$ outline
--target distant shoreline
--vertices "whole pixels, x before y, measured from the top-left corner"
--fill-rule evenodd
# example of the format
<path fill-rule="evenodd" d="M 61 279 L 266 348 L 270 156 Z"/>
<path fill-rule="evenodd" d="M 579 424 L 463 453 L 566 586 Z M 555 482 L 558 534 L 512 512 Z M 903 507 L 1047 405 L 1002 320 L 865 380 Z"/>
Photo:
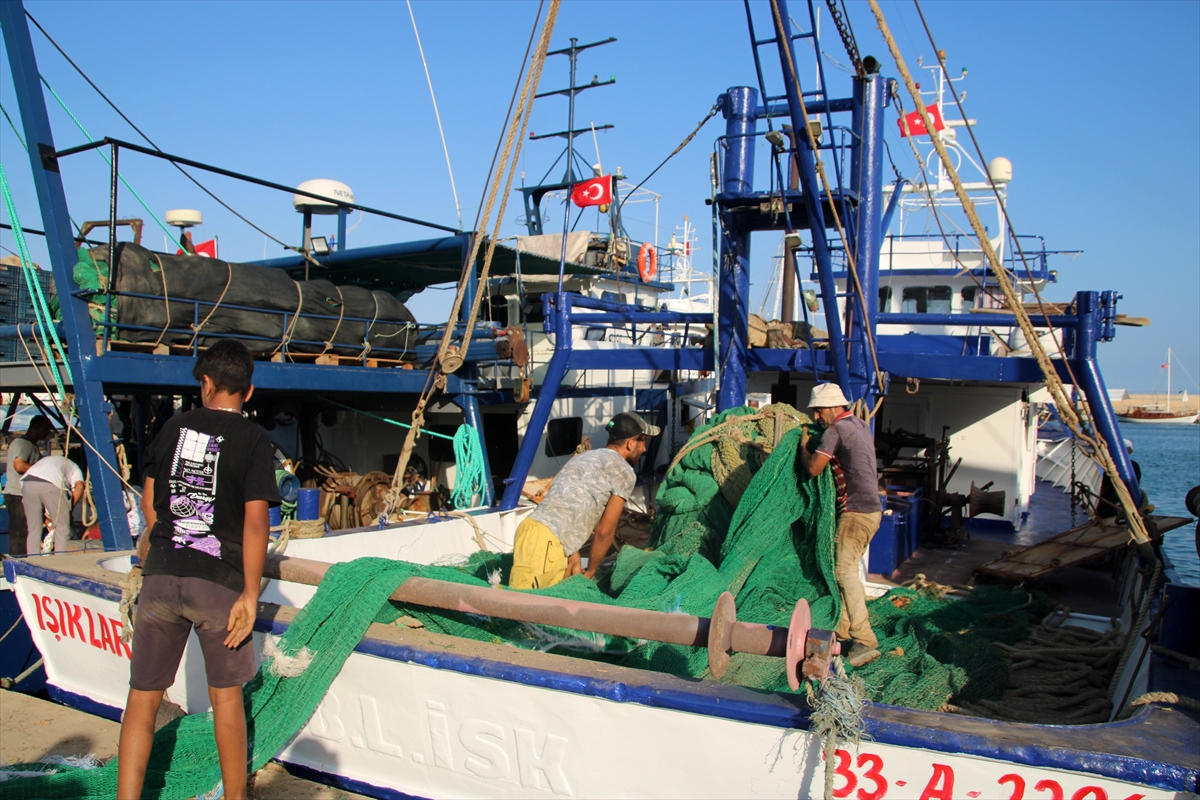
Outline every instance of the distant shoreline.
<path fill-rule="evenodd" d="M 1161 406 L 1165 408 L 1166 400 L 1166 394 L 1138 394 L 1130 393 L 1127 400 L 1113 401 L 1113 408 L 1116 413 L 1122 413 L 1138 406 Z M 1171 411 L 1179 411 L 1200 412 L 1200 393 L 1195 394 L 1189 393 L 1188 403 L 1182 403 L 1180 395 L 1174 394 L 1171 399 Z"/>

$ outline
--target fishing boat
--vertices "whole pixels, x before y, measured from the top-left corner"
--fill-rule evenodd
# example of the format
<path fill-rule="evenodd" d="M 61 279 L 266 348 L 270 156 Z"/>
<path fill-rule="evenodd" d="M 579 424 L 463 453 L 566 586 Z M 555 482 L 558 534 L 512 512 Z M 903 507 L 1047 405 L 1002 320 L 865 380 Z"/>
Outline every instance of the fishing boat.
<path fill-rule="evenodd" d="M 1165 404 L 1136 406 L 1118 414 L 1118 418 L 1124 422 L 1139 423 L 1195 424 L 1199 415 L 1186 409 L 1189 403 L 1186 390 L 1181 393 L 1181 401 L 1186 408 L 1182 410 L 1171 410 L 1172 397 L 1171 386 L 1172 352 L 1168 347 L 1166 361 L 1162 366 L 1166 371 L 1167 379 L 1166 397 Z"/>
<path fill-rule="evenodd" d="M 884 192 L 882 134 L 892 92 L 876 58 L 860 58 L 843 35 L 855 72 L 847 96 L 794 65 L 800 56 L 823 63 L 814 2 L 800 31 L 782 0 L 745 7 L 758 85 L 729 87 L 716 103 L 725 123 L 711 165 L 716 261 L 712 309 L 663 310 L 671 288 L 621 272 L 567 272 L 569 235 L 556 240 L 561 257 L 540 262 L 511 247 L 512 281 L 494 283 L 473 259 L 470 232 L 389 247 L 317 253 L 306 230 L 303 252 L 266 266 L 301 278 L 313 258 L 333 275 L 441 262 L 443 276 L 465 264 L 463 286 L 524 287 L 530 265 L 540 263 L 540 298 L 504 299 L 505 318 L 475 329 L 473 317 L 449 320 L 467 371 L 439 371 L 435 330 L 403 365 L 353 363 L 315 339 L 327 361 L 264 360 L 256 370 L 255 416 L 280 444 L 303 438 L 316 461 L 325 450 L 379 466 L 397 448 L 393 422 L 410 418 L 427 381 L 441 377 L 447 389 L 430 405 L 430 430 L 472 427 L 491 463 L 479 490 L 450 514 L 370 508 L 362 523 L 291 541 L 271 558 L 253 639 L 269 669 L 320 593 L 369 555 L 407 571 L 392 593 L 398 612 L 369 625 L 276 756 L 290 771 L 373 796 L 1021 797 L 1160 798 L 1184 796 L 1200 787 L 1200 721 L 1161 692 L 1195 693 L 1179 658 L 1194 657 L 1197 592 L 1173 582 L 1154 540 L 1189 519 L 1137 515 L 1141 495 L 1095 360 L 1098 344 L 1115 336 L 1118 293 L 1087 291 L 1033 319 L 1037 276 L 996 300 L 950 292 L 910 292 L 929 276 L 899 263 L 886 277 L 902 305 L 880 305 L 884 257 L 908 246 L 883 223 L 907 194 L 902 183 Z M 616 410 L 655 411 L 672 440 L 640 470 L 643 484 L 711 488 L 697 513 L 720 508 L 746 552 L 676 555 L 676 562 L 633 546 L 617 555 L 632 584 L 662 574 L 665 587 L 639 606 L 575 578 L 540 594 L 490 587 L 525 513 L 527 480 L 547 477 Z M 884 523 L 862 565 L 878 609 L 953 644 L 947 652 L 921 636 L 889 649 L 876 668 L 910 664 L 888 682 L 900 703 L 852 697 L 845 735 L 819 713 L 827 693 L 853 682 L 839 671 L 832 634 L 814 622 L 830 615 L 829 591 L 774 598 L 772 569 L 801 557 L 790 536 L 829 537 L 832 505 L 799 500 L 791 464 L 804 420 L 795 410 L 814 383 L 835 381 L 875 423 L 882 464 Z M 109 470 L 92 468 L 104 550 L 4 560 L 4 572 L 43 659 L 51 697 L 102 716 L 120 718 L 131 653 L 124 639 L 133 564 L 119 481 Z M 39 364 L 2 369 L 34 391 L 52 363 L 68 366 L 82 437 L 110 455 L 106 400 L 135 397 L 132 430 L 144 434 L 138 394 L 187 398 L 200 321 L 216 301 L 190 300 L 183 349 L 120 349 L 121 326 L 104 291 L 63 292 L 62 346 Z M 10 2 L 0 9 L 58 287 L 69 287 L 78 257 L 57 165 L 72 152 L 55 149 L 23 8 Z M 1068 495 L 1036 480 L 1038 404 L 1053 405 L 1131 496 L 1131 520 L 1063 522 Z M 750 239 L 753 233 L 785 237 L 793 283 L 810 262 L 822 327 L 795 301 L 756 348 L 748 319 Z M 1072 685 L 1015 696 L 972 697 L 949 688 L 918 699 L 925 676 L 953 676 L 956 658 L 978 665 L 1038 664 L 1043 651 L 1087 649 L 1085 663 L 1034 666 L 1035 678 L 1066 674 L 1095 687 L 1085 704 Z M 911 606 L 951 617 L 998 596 L 1003 616 L 1057 642 L 1002 651 L 930 616 L 905 618 Z M 916 258 L 938 258 L 938 288 L 965 267 L 1003 287 L 1011 277 L 985 235 L 974 246 L 929 238 L 911 245 Z M 202 662 L 192 641 L 167 698 L 191 716 L 208 710 Z M 424 436 L 417 449 L 442 482 L 457 487 L 466 465 Z M 522 339 L 545 355 L 525 401 L 514 345 Z M 1069 373 L 1090 413 L 1072 417 L 1057 375 Z M 310 192 L 298 204 L 328 203 L 343 220 L 354 201 Z M 944 595 L 975 572 L 1003 587 Z M 1064 698 L 1078 706 L 1050 722 L 1036 714 Z M 42 320 L 6 332 L 27 340 L 50 333 Z M 1029 620 L 1036 601 L 1023 582 L 1048 593 L 1051 605 Z M 727 585 L 719 570 L 732 564 L 751 578 Z M 754 543 L 766 530 L 783 546 L 766 553 Z M 925 115 L 926 147 L 946 146 Z M 508 329 L 540 321 L 540 339 Z M 992 192 L 1006 173 L 984 163 Z M 704 591 L 667 580 L 704 577 Z M 130 143 L 107 140 L 103 146 L 138 153 Z M 586 252 L 615 253 L 613 240 Z M 760 139 L 770 156 L 755 164 Z M 642 511 L 656 507 L 647 487 Z"/>

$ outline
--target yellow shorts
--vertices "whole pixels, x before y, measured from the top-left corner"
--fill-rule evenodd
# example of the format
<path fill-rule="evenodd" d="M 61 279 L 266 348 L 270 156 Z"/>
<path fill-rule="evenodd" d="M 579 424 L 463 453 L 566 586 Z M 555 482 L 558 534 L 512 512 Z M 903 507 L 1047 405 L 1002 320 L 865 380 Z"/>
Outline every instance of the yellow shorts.
<path fill-rule="evenodd" d="M 568 562 L 561 542 L 547 526 L 526 516 L 517 528 L 514 540 L 514 559 L 509 586 L 515 589 L 545 588 L 556 584 L 565 577 Z"/>

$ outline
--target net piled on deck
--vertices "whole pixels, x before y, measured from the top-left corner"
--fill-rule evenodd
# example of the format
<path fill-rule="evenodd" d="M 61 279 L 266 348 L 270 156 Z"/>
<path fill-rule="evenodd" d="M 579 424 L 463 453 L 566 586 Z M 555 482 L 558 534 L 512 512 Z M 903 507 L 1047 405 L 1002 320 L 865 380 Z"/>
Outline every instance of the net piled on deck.
<path fill-rule="evenodd" d="M 786 626 L 798 598 L 810 602 L 814 628 L 834 628 L 842 610 L 833 573 L 836 518 L 833 480 L 827 470 L 815 479 L 796 480 L 796 451 L 812 420 L 786 405 L 762 409 L 732 408 L 695 432 L 660 489 L 655 534 L 649 552 L 627 547 L 620 552 L 610 575 L 598 583 L 578 575 L 537 593 L 545 596 L 707 616 L 723 591 L 734 594 L 740 620 Z M 342 665 L 372 622 L 406 625 L 470 639 L 608 660 L 620 665 L 694 677 L 709 677 L 707 649 L 633 640 L 397 603 L 386 598 L 411 575 L 485 587 L 497 569 L 506 583 L 512 556 L 480 551 L 456 566 L 423 566 L 381 559 L 365 559 L 334 565 L 278 643 L 282 652 L 293 656 L 306 647 L 313 653 L 311 665 L 298 678 L 278 678 L 264 667 L 245 689 L 255 770 L 276 754 L 310 717 Z M 1041 603 L 1025 591 L 981 588 L 958 601 L 921 588 L 898 588 L 867 604 L 884 656 L 859 671 L 874 701 L 932 711 L 953 700 L 998 699 L 1008 677 L 1008 660 L 991 642 L 1021 639 L 1028 622 L 1042 614 Z M 211 790 L 221 777 L 208 714 L 178 719 L 158 733 L 147 777 L 147 797 L 186 798 Z M 113 796 L 116 778 L 116 759 L 103 768 L 0 783 L 0 798 L 61 798 Z M 788 691 L 783 659 L 736 653 L 722 680 L 762 689 Z"/>

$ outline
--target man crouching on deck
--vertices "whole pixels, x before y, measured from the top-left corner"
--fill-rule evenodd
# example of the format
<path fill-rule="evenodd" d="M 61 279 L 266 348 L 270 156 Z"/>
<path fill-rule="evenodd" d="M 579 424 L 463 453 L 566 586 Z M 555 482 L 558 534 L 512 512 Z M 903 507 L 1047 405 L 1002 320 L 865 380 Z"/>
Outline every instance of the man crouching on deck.
<path fill-rule="evenodd" d="M 844 474 L 846 486 L 846 508 L 838 516 L 835 547 L 835 575 L 842 598 L 842 615 L 836 630 L 837 638 L 850 646 L 842 652 L 853 667 L 863 666 L 879 657 L 878 642 L 869 622 L 865 591 L 859 576 L 859 563 L 870 541 L 878 530 L 882 518 L 873 435 L 867 425 L 847 410 L 848 402 L 837 384 L 819 384 L 813 388 L 809 406 L 814 418 L 824 429 L 819 447 L 813 455 L 809 453 L 806 440 L 797 451 L 797 474 L 816 477 L 835 458 Z"/>
<path fill-rule="evenodd" d="M 144 576 L 135 619 L 129 694 L 120 733 L 117 798 L 125 800 L 140 798 L 153 742 L 155 718 L 165 690 L 173 684 L 190 631 L 194 628 L 203 652 L 225 798 L 246 798 L 247 738 L 242 686 L 255 675 L 255 654 L 249 635 L 256 617 L 258 595 L 269 535 L 269 505 L 281 503 L 273 468 L 273 448 L 265 432 L 242 415 L 242 405 L 252 394 L 253 359 L 247 348 L 234 340 L 223 340 L 200 355 L 192 374 L 199 382 L 203 408 L 173 416 L 156 436 L 145 457 L 145 480 L 142 507 L 149 531 L 139 544 Z"/>
<path fill-rule="evenodd" d="M 609 438 L 606 448 L 585 452 L 572 458 L 555 478 L 543 501 L 518 527 L 514 541 L 514 560 L 509 587 L 518 589 L 545 588 L 579 572 L 591 579 L 610 548 L 622 510 L 636 482 L 633 466 L 645 452 L 647 440 L 660 433 L 660 428 L 647 423 L 637 414 L 625 412 L 615 416 L 606 426 Z M 582 569 L 579 550 L 593 533 L 594 537 L 587 569 Z"/>

